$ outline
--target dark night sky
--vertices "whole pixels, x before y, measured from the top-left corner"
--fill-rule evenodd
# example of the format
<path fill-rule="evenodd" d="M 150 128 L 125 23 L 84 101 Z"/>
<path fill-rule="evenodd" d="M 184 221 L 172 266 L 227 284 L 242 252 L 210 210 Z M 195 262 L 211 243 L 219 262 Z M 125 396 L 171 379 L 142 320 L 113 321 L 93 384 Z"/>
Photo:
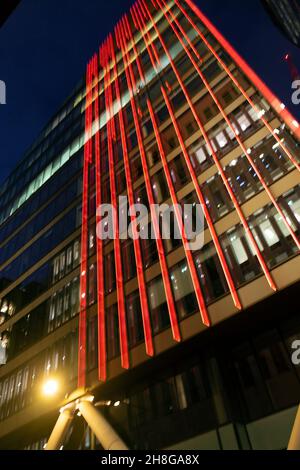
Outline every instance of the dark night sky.
<path fill-rule="evenodd" d="M 84 72 L 86 62 L 112 28 L 122 13 L 128 10 L 133 0 L 26 0 L 22 0 L 21 4 L 0 30 L 0 79 L 6 81 L 7 91 L 7 106 L 0 105 L 0 162 L 1 166 L 0 181 L 3 181 L 44 126 L 70 93 Z M 283 59 L 286 52 L 292 52 L 297 65 L 300 69 L 299 50 L 287 41 L 274 26 L 258 0 L 195 0 L 200 7 L 273 90 L 290 108 L 296 116 L 300 117 L 300 106 L 294 107 L 291 102 L 291 80 L 287 66 Z"/>

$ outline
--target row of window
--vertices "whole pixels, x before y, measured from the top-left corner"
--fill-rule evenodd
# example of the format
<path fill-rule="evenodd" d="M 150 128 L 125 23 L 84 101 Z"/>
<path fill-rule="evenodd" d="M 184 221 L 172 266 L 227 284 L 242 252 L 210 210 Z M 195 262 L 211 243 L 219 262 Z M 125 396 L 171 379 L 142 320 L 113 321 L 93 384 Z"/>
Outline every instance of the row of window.
<path fill-rule="evenodd" d="M 198 350 L 198 355 L 191 353 L 183 359 L 174 361 L 161 372 L 155 372 L 155 376 L 148 375 L 146 379 L 120 394 L 116 393 L 113 399 L 125 398 L 121 407 L 107 409 L 108 419 L 113 419 L 136 449 L 147 449 L 166 448 L 170 445 L 216 429 L 230 422 L 239 423 L 239 427 L 277 412 L 297 405 L 299 401 L 300 385 L 300 368 L 292 365 L 291 358 L 291 345 L 294 340 L 299 339 L 300 329 L 299 320 L 296 315 L 276 326 L 271 330 L 263 331 L 258 335 L 247 334 L 248 340 L 232 338 L 230 348 L 227 342 L 217 344 L 211 341 L 209 351 Z M 245 449 L 250 448 L 251 443 L 243 438 L 240 444 Z M 182 430 L 178 437 L 178 429 Z"/>
<path fill-rule="evenodd" d="M 1 243 L 7 238 L 16 230 L 25 223 L 26 223 L 29 218 L 43 206 L 48 203 L 49 199 L 61 192 L 65 186 L 67 181 L 69 181 L 82 169 L 83 161 L 83 157 L 82 152 L 80 152 L 70 161 L 47 183 L 43 185 L 42 190 L 39 191 L 29 199 L 15 215 L 0 227 L 0 241 Z"/>
<path fill-rule="evenodd" d="M 68 212 L 62 219 L 53 226 L 43 235 L 27 249 L 4 269 L 1 271 L 0 280 L 0 291 L 6 288 L 15 281 L 32 266 L 53 249 L 66 238 L 74 232 L 81 224 L 81 207 L 75 207 Z"/>
<path fill-rule="evenodd" d="M 35 340 L 39 340 L 43 335 L 53 331 L 78 313 L 79 291 L 79 280 L 77 276 L 75 279 L 53 295 L 47 305 L 48 319 L 45 328 L 45 305 L 33 312 L 14 325 L 10 341 L 18 346 L 12 355 L 21 350 L 25 339 L 25 344 L 30 345 Z M 270 269 L 285 261 L 296 254 L 297 249 L 281 217 L 275 210 L 273 206 L 269 206 L 259 210 L 249 218 L 250 228 Z M 251 281 L 262 272 L 253 248 L 240 225 L 230 230 L 220 238 L 234 280 L 237 287 Z M 193 254 L 206 303 L 210 304 L 228 292 L 228 288 L 222 268 L 213 243 L 209 243 L 199 253 Z M 186 260 L 170 270 L 170 276 L 179 320 L 196 312 L 198 307 Z M 153 330 L 155 334 L 170 326 L 169 318 L 163 282 L 161 276 L 148 284 L 148 296 Z M 130 346 L 133 347 L 144 339 L 139 295 L 136 291 L 126 299 L 128 328 Z M 79 243 L 77 240 L 53 260 L 53 281 L 56 282 L 68 273 L 79 261 Z M 281 201 L 282 207 L 295 231 L 299 231 L 300 221 L 300 187 L 288 193 Z M 119 352 L 118 317 L 117 305 L 113 305 L 107 312 L 107 330 L 109 358 L 115 357 Z M 125 282 L 136 275 L 133 246 L 132 241 L 125 241 L 122 249 Z M 112 251 L 104 259 L 105 281 L 105 294 L 113 292 L 116 287 L 114 251 Z M 97 276 L 96 265 L 89 266 L 88 301 L 91 306 L 97 301 Z M 144 241 L 150 249 L 143 248 L 145 268 L 151 267 L 158 259 L 155 242 Z M 1 305 L 1 312 L 5 320 L 15 313 L 15 305 L 4 300 Z M 20 339 L 16 341 L 16 332 L 21 332 Z M 24 336 L 24 326 L 27 332 Z"/>
<path fill-rule="evenodd" d="M 47 225 L 56 217 L 60 215 L 81 193 L 81 177 L 71 182 L 73 183 L 64 189 L 63 198 L 61 194 L 50 203 L 43 211 L 38 213 L 36 217 L 31 220 L 30 222 L 2 247 L 0 254 L 0 265 L 6 261 L 36 235 L 41 230 Z"/>

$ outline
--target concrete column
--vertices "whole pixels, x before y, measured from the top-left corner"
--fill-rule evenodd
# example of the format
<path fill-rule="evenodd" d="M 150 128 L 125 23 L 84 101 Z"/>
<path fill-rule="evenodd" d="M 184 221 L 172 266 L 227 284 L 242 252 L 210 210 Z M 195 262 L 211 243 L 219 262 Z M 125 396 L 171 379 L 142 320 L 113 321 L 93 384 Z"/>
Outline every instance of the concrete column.
<path fill-rule="evenodd" d="M 67 407 L 60 410 L 60 415 L 52 432 L 47 444 L 45 448 L 46 451 L 55 450 L 59 450 L 64 443 L 66 435 L 72 422 L 74 414 L 74 407 Z"/>
<path fill-rule="evenodd" d="M 295 421 L 290 439 L 288 446 L 288 450 L 300 450 L 300 406 L 299 406 Z"/>
<path fill-rule="evenodd" d="M 104 449 L 107 450 L 128 450 L 128 447 L 126 445 L 102 414 L 96 408 L 90 401 L 82 399 L 77 406 L 78 409 L 89 426 L 94 433 Z"/>

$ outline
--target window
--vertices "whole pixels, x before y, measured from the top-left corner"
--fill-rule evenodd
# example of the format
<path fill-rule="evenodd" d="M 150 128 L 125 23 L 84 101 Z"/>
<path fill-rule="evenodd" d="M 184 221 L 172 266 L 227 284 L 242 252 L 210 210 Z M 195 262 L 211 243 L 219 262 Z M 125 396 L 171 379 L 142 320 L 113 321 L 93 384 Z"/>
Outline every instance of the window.
<path fill-rule="evenodd" d="M 199 278 L 207 305 L 208 304 L 227 293 L 228 289 L 227 282 L 223 270 L 218 257 L 213 243 L 204 246 L 202 250 L 194 256 Z"/>
<path fill-rule="evenodd" d="M 229 196 L 225 186 L 220 176 L 218 175 L 209 179 L 202 187 L 203 193 L 205 197 L 206 203 L 213 220 L 214 221 L 218 220 L 229 212 L 233 209 L 233 204 Z"/>
<path fill-rule="evenodd" d="M 88 286 L 89 288 L 88 295 L 88 299 L 89 305 L 93 305 L 96 301 L 97 285 L 97 270 L 95 264 L 92 264 L 89 268 Z"/>
<path fill-rule="evenodd" d="M 180 155 L 177 157 L 169 163 L 169 167 L 171 175 L 172 180 L 176 191 L 179 191 L 191 178 L 188 169 L 187 165 L 182 155 Z"/>
<path fill-rule="evenodd" d="M 168 312 L 163 282 L 161 276 L 148 285 L 148 295 L 150 311 L 151 313 L 152 325 L 154 333 L 157 333 L 166 328 L 170 326 L 170 322 Z"/>
<path fill-rule="evenodd" d="M 209 107 L 208 107 L 204 109 L 204 112 L 203 110 L 206 120 L 209 120 L 213 118 L 214 116 L 214 114 L 211 108 Z"/>
<path fill-rule="evenodd" d="M 130 239 L 121 242 L 122 244 L 122 255 L 123 271 L 124 281 L 126 282 L 136 276 L 136 266 L 134 248 L 133 241 Z"/>
<path fill-rule="evenodd" d="M 251 125 L 250 121 L 245 114 L 242 114 L 241 116 L 237 118 L 237 120 L 243 132 L 247 130 Z"/>
<path fill-rule="evenodd" d="M 234 279 L 237 285 L 240 285 L 246 282 L 249 282 L 261 273 L 261 268 L 250 244 L 242 227 L 238 227 L 229 231 L 221 238 L 224 251 L 226 257 Z"/>
<path fill-rule="evenodd" d="M 90 318 L 88 322 L 87 335 L 87 346 L 88 366 L 88 370 L 92 370 L 97 367 L 97 317 L 95 316 L 91 318 Z"/>
<path fill-rule="evenodd" d="M 221 132 L 215 136 L 216 140 L 220 148 L 222 149 L 227 146 L 228 141 L 224 133 L 225 132 Z"/>
<path fill-rule="evenodd" d="M 194 134 L 195 130 L 193 123 L 190 123 L 186 124 L 186 129 L 188 136 L 192 136 Z"/>
<path fill-rule="evenodd" d="M 161 170 L 152 177 L 152 185 L 154 197 L 157 204 L 159 204 L 166 200 L 169 196 L 168 186 L 167 185 L 163 170 Z"/>
<path fill-rule="evenodd" d="M 135 346 L 141 342 L 144 338 L 143 327 L 142 314 L 141 309 L 139 292 L 138 291 L 126 297 L 127 326 L 128 330 L 129 344 L 131 348 Z"/>
<path fill-rule="evenodd" d="M 229 92 L 231 91 L 225 91 L 227 92 L 223 93 L 222 97 L 225 104 L 225 105 L 229 105 L 233 100 L 234 99 L 231 93 Z"/>
<path fill-rule="evenodd" d="M 194 313 L 198 310 L 198 306 L 190 273 L 186 262 L 179 265 L 171 270 L 170 275 L 174 297 L 176 304 L 178 314 L 180 318 L 184 318 Z"/>
<path fill-rule="evenodd" d="M 112 292 L 116 287 L 115 268 L 114 251 L 113 251 L 109 253 L 104 257 L 104 273 L 105 289 L 105 293 L 108 294 Z"/>

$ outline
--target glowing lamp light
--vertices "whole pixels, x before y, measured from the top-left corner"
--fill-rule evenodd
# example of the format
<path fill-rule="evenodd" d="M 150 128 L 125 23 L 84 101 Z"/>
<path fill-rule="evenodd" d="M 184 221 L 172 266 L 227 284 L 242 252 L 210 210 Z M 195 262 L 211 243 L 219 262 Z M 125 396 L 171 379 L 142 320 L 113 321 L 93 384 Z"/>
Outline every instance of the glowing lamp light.
<path fill-rule="evenodd" d="M 59 385 L 57 381 L 58 380 L 50 379 L 44 383 L 43 388 L 43 392 L 45 396 L 53 396 L 58 392 L 59 386 Z"/>

